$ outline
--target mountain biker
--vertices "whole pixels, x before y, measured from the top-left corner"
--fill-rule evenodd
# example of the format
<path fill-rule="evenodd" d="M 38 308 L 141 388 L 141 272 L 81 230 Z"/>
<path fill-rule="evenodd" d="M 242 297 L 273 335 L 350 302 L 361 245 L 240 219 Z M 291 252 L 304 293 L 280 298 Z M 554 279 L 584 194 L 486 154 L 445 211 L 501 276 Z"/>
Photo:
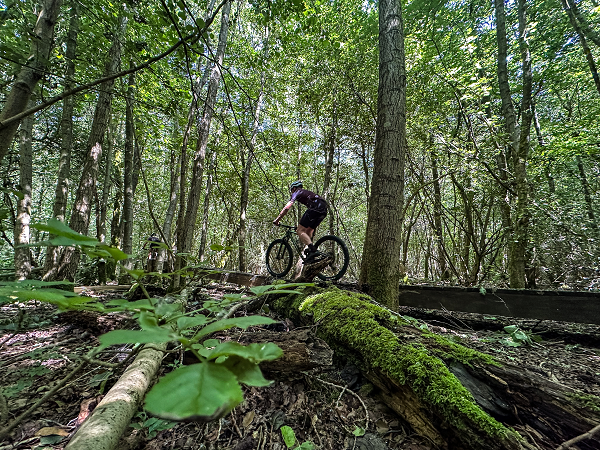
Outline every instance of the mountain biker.
<path fill-rule="evenodd" d="M 162 242 L 158 236 L 157 237 L 155 232 L 154 232 L 147 238 L 146 242 L 143 247 L 144 250 L 150 243 L 149 248 L 149 252 L 148 259 L 156 259 L 157 251 L 158 248 L 160 247 L 158 243 Z"/>
<path fill-rule="evenodd" d="M 300 220 L 296 230 L 298 236 L 301 243 L 307 246 L 305 264 L 311 262 L 317 252 L 312 242 L 312 240 L 315 230 L 327 215 L 328 205 L 326 201 L 317 194 L 309 190 L 303 189 L 302 181 L 296 180 L 290 186 L 291 198 L 273 222 L 274 225 L 279 226 L 279 222 L 288 212 L 296 201 L 304 205 L 308 208 Z"/>

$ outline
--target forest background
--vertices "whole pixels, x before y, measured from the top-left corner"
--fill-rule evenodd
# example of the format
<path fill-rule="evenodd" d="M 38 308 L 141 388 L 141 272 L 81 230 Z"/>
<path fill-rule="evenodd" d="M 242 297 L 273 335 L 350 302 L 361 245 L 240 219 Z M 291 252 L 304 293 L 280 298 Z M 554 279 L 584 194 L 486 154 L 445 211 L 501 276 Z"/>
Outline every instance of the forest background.
<path fill-rule="evenodd" d="M 0 99 L 0 170 L 2 186 L 0 269 L 28 279 L 33 269 L 46 280 L 69 279 L 90 284 L 124 276 L 100 261 L 84 259 L 73 250 L 34 245 L 50 237 L 29 223 L 58 218 L 74 229 L 136 256 L 126 263 L 131 268 L 145 263 L 144 241 L 154 231 L 187 258 L 187 262 L 265 274 L 264 255 L 269 242 L 280 234 L 270 223 L 287 200 L 289 184 L 298 178 L 327 199 L 332 209 L 320 232 L 340 235 L 350 248 L 349 281 L 359 278 L 371 191 L 373 180 L 376 143 L 379 53 L 378 1 L 175 1 L 127 2 L 60 0 L 25 1 L 1 0 L 0 5 Z M 417 0 L 403 4 L 406 75 L 406 148 L 402 207 L 395 220 L 401 224 L 400 278 L 405 282 L 430 281 L 466 285 L 525 287 L 598 288 L 598 119 L 600 87 L 595 61 L 600 42 L 597 32 L 600 7 L 595 1 L 448 2 Z M 180 268 L 182 260 L 170 261 L 164 249 L 161 258 L 170 270 Z M 10 118 L 33 107 L 37 111 L 8 123 Z"/>

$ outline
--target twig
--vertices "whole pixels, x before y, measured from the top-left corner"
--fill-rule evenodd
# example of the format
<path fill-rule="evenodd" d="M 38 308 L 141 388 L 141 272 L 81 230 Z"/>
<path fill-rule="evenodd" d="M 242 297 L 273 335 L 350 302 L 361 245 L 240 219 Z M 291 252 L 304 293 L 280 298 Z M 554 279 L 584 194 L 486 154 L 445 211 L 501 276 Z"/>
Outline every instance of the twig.
<path fill-rule="evenodd" d="M 14 333 L 10 334 L 4 339 L 0 342 L 0 350 L 4 345 L 4 344 L 11 340 L 17 333 L 16 332 L 12 332 Z"/>
<path fill-rule="evenodd" d="M 355 396 L 358 399 L 365 411 L 365 419 L 366 423 L 365 426 L 365 430 L 367 430 L 369 426 L 369 418 L 368 409 L 359 395 L 351 390 L 347 390 L 345 386 L 342 386 L 331 383 L 323 380 L 318 377 L 314 376 L 312 376 L 312 377 L 324 384 L 327 385 L 343 390 L 342 393 L 346 390 L 351 394 Z M 305 375 L 311 376 L 307 374 Z"/>
<path fill-rule="evenodd" d="M 591 430 L 572 439 L 565 442 L 559 446 L 556 450 L 566 450 L 572 445 L 583 440 L 593 437 L 594 435 L 600 431 L 600 425 L 598 425 L 592 429 Z"/>
<path fill-rule="evenodd" d="M 87 364 L 86 360 L 79 363 L 73 370 L 56 385 L 23 413 L 19 416 L 8 426 L 0 431 L 0 439 L 4 438 L 18 425 L 42 404 L 50 398 L 70 381 L 73 376 Z"/>

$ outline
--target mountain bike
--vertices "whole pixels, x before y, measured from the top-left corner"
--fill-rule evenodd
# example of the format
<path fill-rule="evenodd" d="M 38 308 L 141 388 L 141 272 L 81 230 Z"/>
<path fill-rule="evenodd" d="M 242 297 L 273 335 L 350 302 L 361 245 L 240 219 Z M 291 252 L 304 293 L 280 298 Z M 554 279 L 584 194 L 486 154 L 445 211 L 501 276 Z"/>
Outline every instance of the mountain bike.
<path fill-rule="evenodd" d="M 296 234 L 296 227 L 280 224 L 279 226 L 285 228 L 286 232 L 283 238 L 277 239 L 269 244 L 266 254 L 266 266 L 269 273 L 276 278 L 282 278 L 286 276 L 290 270 L 293 264 L 294 248 L 296 253 L 304 261 L 306 257 L 303 252 L 302 246 Z M 319 259 L 324 258 L 332 258 L 331 262 L 317 275 L 321 280 L 330 281 L 338 280 L 344 276 L 349 264 L 349 252 L 343 240 L 336 236 L 331 235 L 327 235 L 322 237 L 314 244 L 317 251 L 315 258 Z"/>

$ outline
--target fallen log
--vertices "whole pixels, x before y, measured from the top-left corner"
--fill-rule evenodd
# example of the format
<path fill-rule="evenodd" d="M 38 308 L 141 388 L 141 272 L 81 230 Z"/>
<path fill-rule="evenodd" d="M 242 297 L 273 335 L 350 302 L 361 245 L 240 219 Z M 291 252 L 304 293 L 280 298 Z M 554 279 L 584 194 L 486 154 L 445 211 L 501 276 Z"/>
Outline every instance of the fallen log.
<path fill-rule="evenodd" d="M 427 437 L 441 449 L 519 449 L 532 447 L 512 427 L 520 426 L 533 431 L 528 437 L 541 449 L 554 449 L 564 441 L 586 432 L 600 423 L 600 401 L 597 397 L 586 395 L 540 377 L 521 368 L 497 363 L 492 357 L 458 345 L 425 329 L 418 328 L 407 319 L 373 303 L 371 298 L 363 294 L 351 293 L 332 288 L 328 290 L 314 288 L 305 290 L 306 295 L 281 297 L 271 302 L 272 308 L 298 322 L 308 325 L 318 324 L 318 335 L 338 353 L 347 357 L 360 367 L 365 376 L 379 389 L 381 398 L 420 434 Z M 578 443 L 580 450 L 600 448 L 600 440 L 593 436 L 587 441 Z"/>
<path fill-rule="evenodd" d="M 317 338 L 311 330 L 305 329 L 286 332 L 262 332 L 244 333 L 240 338 L 239 342 L 245 345 L 252 343 L 265 342 L 271 342 L 279 346 L 283 351 L 283 356 L 273 361 L 264 361 L 260 366 L 263 371 L 270 372 L 294 373 L 332 365 L 333 351 L 322 339 Z"/>
<path fill-rule="evenodd" d="M 157 374 L 163 358 L 163 352 L 153 348 L 146 348 L 141 351 L 134 361 L 98 405 L 68 443 L 64 450 L 112 450 L 116 447 L 122 435 L 128 427 L 132 417 L 137 411 L 147 391 Z M 157 348 L 166 348 L 166 344 L 156 344 Z"/>

